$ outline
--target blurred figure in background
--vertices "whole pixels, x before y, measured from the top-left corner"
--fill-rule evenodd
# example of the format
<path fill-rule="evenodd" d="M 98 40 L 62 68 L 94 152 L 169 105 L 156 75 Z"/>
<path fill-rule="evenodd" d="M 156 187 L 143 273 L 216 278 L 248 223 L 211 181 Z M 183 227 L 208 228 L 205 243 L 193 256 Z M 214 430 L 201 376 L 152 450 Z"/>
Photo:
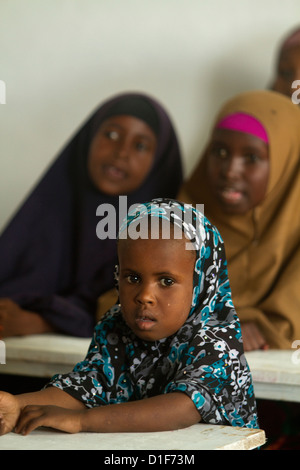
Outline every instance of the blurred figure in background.
<path fill-rule="evenodd" d="M 275 76 L 272 81 L 271 85 L 271 89 L 290 97 L 293 93 L 298 105 L 300 102 L 300 90 L 296 92 L 298 84 L 294 84 L 295 80 L 300 80 L 300 27 L 293 30 L 281 43 L 277 54 Z"/>

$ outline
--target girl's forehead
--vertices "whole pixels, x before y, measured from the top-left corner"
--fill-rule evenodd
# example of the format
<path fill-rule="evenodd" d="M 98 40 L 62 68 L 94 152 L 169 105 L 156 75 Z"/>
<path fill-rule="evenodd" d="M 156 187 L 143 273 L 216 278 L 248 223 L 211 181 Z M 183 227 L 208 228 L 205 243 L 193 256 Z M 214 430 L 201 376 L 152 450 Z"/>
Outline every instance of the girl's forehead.
<path fill-rule="evenodd" d="M 118 115 L 114 115 L 104 119 L 101 123 L 99 129 L 100 130 L 109 126 L 114 126 L 121 130 L 125 131 L 129 129 L 130 130 L 146 134 L 146 135 L 150 134 L 152 138 L 156 139 L 156 135 L 147 122 L 141 118 L 139 118 L 129 114 L 122 114 Z"/>
<path fill-rule="evenodd" d="M 156 256 L 159 262 L 159 257 L 169 258 L 171 261 L 176 258 L 177 262 L 181 259 L 189 258 L 196 259 L 196 251 L 194 248 L 192 243 L 182 234 L 181 238 L 150 238 L 142 239 L 144 238 L 131 239 L 130 237 L 118 240 L 118 253 L 120 262 L 131 257 L 132 258 L 147 257 L 152 258 Z"/>
<path fill-rule="evenodd" d="M 194 249 L 199 251 L 205 236 L 203 236 L 206 230 L 206 225 L 205 218 L 202 212 L 190 205 L 176 202 L 164 203 L 156 203 L 152 204 L 152 200 L 151 203 L 142 204 L 130 212 L 127 217 L 122 223 L 119 230 L 118 239 L 128 238 L 135 239 L 139 238 L 146 239 L 168 239 L 170 240 L 185 239 L 189 250 Z M 193 247 L 189 246 L 189 241 L 193 242 Z"/>
<path fill-rule="evenodd" d="M 252 134 L 245 132 L 226 129 L 214 129 L 211 138 L 211 142 L 216 143 L 214 142 L 235 143 L 243 143 L 244 145 L 254 147 L 260 149 L 266 149 L 267 151 L 269 145 L 262 140 L 258 137 Z"/>

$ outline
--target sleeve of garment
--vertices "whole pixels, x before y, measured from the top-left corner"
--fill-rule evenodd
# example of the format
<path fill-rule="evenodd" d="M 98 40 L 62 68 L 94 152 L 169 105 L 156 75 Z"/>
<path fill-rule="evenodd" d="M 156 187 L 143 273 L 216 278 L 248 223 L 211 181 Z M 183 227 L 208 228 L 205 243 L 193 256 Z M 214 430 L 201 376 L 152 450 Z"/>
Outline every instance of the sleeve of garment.
<path fill-rule="evenodd" d="M 94 325 L 95 325 L 96 302 L 88 302 L 75 295 L 65 297 L 57 295 L 54 295 L 41 298 L 31 299 L 30 303 L 20 303 L 22 308 L 33 311 L 41 315 L 43 319 L 53 326 L 58 331 L 62 333 L 78 337 L 92 337 Z"/>
<path fill-rule="evenodd" d="M 22 308 L 39 314 L 58 331 L 69 335 L 81 337 L 92 337 L 94 326 L 96 322 L 97 300 L 100 295 L 114 286 L 114 266 L 113 261 L 104 263 L 87 275 L 78 269 L 81 276 L 79 280 L 70 260 L 73 260 L 73 251 L 72 246 L 68 241 L 69 235 L 58 214 L 43 206 L 36 215 L 41 221 L 37 226 L 34 218 L 26 219 L 25 214 L 21 218 L 17 217 L 1 236 L 0 241 L 0 297 L 9 298 L 18 304 Z M 26 221 L 26 231 L 23 227 Z M 70 225 L 69 220 L 66 226 Z M 50 231 L 49 227 L 53 227 Z"/>
<path fill-rule="evenodd" d="M 269 346 L 273 348 L 286 349 L 290 349 L 291 345 L 294 340 L 300 339 L 300 316 L 299 312 L 300 298 L 300 291 L 299 287 L 300 277 L 300 248 L 295 252 L 287 265 L 278 278 L 269 295 L 265 298 L 261 304 L 256 307 L 250 307 L 236 308 L 241 322 L 255 321 L 261 330 Z"/>
<path fill-rule="evenodd" d="M 199 412 L 203 422 L 213 424 L 228 425 L 253 428 L 258 427 L 256 406 L 251 374 L 241 344 L 241 333 L 233 330 L 232 334 L 217 328 L 202 333 L 202 337 L 196 336 L 193 342 L 185 353 L 191 358 L 187 361 L 184 367 L 179 369 L 174 377 L 165 387 L 164 393 L 180 391 L 186 394 L 191 398 Z"/>
<path fill-rule="evenodd" d="M 68 295 L 51 294 L 47 295 L 43 295 L 33 292 L 19 293 L 11 295 L 10 298 L 19 305 L 22 309 L 37 313 L 59 332 L 79 337 L 92 337 L 94 327 L 97 321 L 97 312 L 98 294 L 91 286 L 89 292 L 86 287 L 84 292 L 74 292 Z M 109 290 L 110 285 L 106 286 Z"/>
<path fill-rule="evenodd" d="M 47 386 L 54 386 L 64 391 L 83 403 L 89 408 L 128 401 L 133 396 L 133 389 L 132 384 L 127 374 L 126 370 L 123 370 L 123 359 L 124 355 L 120 344 L 116 345 L 115 340 L 118 334 L 119 328 L 119 319 L 114 317 L 109 313 L 94 327 L 94 332 L 86 357 L 74 367 L 72 372 L 65 374 L 58 374 L 53 377 Z"/>
<path fill-rule="evenodd" d="M 96 323 L 97 305 L 99 296 L 110 289 L 114 286 L 114 263 L 108 263 L 96 272 L 92 279 L 88 279 L 84 282 L 79 283 L 71 288 L 58 290 L 59 287 L 55 273 L 59 272 L 58 268 L 52 272 L 47 273 L 47 258 L 44 262 L 45 268 L 42 272 L 40 269 L 35 270 L 30 264 L 30 259 L 22 262 L 27 268 L 15 273 L 15 275 L 0 283 L 0 296 L 9 298 L 15 302 L 22 308 L 39 314 L 58 331 L 62 333 L 80 337 L 92 337 L 94 327 Z"/>
<path fill-rule="evenodd" d="M 85 359 L 76 365 L 71 373 L 63 374 L 57 374 L 53 376 L 47 387 L 51 386 L 56 387 L 72 396 L 72 397 L 85 404 L 86 407 L 91 408 L 93 407 L 107 404 L 106 402 L 101 383 L 104 378 L 99 367 L 102 362 L 102 359 L 98 353 L 97 343 L 95 341 L 95 337 L 93 337 Z"/>
<path fill-rule="evenodd" d="M 98 274 L 90 281 L 77 287 L 74 291 L 66 295 L 57 295 L 45 296 L 37 301 L 31 301 L 28 307 L 41 314 L 42 317 L 61 332 L 75 336 L 82 337 L 92 337 L 95 325 L 97 322 L 97 308 L 99 296 L 103 293 L 109 291 L 114 282 L 113 273 L 113 264 L 100 270 Z"/>

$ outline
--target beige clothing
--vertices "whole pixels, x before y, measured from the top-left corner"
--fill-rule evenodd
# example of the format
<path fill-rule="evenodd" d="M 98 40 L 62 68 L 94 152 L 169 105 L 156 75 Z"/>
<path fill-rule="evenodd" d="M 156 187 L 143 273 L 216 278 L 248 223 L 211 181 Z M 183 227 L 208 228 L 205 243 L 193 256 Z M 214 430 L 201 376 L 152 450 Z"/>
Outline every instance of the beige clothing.
<path fill-rule="evenodd" d="M 266 196 L 261 204 L 244 215 L 230 215 L 222 213 L 211 193 L 206 173 L 206 151 L 193 173 L 183 186 L 177 199 L 194 204 L 204 204 L 204 212 L 208 219 L 217 226 L 224 240 L 228 262 L 229 277 L 235 306 L 241 321 L 256 321 L 270 346 L 274 348 L 290 348 L 293 340 L 300 339 L 300 164 L 300 110 L 290 99 L 272 91 L 257 91 L 243 93 L 230 100 L 222 109 L 217 118 L 216 123 L 222 117 L 235 112 L 244 112 L 252 115 L 262 123 L 268 135 L 269 143 L 270 173 Z"/>
<path fill-rule="evenodd" d="M 96 320 L 97 322 L 100 321 L 103 316 L 111 307 L 117 303 L 118 299 L 118 293 L 116 289 L 115 288 L 108 291 L 101 295 L 98 299 L 97 305 Z"/>

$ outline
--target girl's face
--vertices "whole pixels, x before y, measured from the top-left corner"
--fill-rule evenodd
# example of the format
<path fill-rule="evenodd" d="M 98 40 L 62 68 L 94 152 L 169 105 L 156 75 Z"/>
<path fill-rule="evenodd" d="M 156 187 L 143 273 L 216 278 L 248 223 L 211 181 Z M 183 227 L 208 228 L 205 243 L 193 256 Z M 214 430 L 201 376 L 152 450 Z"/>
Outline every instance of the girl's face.
<path fill-rule="evenodd" d="M 220 206 L 226 213 L 233 214 L 241 214 L 245 213 L 259 204 L 264 198 L 266 193 L 269 175 L 269 158 L 268 145 L 260 139 L 252 135 L 240 132 L 222 129 L 216 129 L 213 134 L 211 142 L 208 151 L 208 160 L 207 169 L 209 182 L 213 193 Z"/>
<path fill-rule="evenodd" d="M 191 308 L 193 289 L 193 276 L 195 260 L 195 251 L 186 249 L 186 240 L 184 236 L 182 239 L 155 239 L 119 240 L 118 244 L 119 264 L 119 295 L 124 319 L 127 324 L 138 337 L 146 341 L 154 341 L 170 336 L 180 329 L 187 319 Z"/>
<path fill-rule="evenodd" d="M 113 116 L 102 123 L 91 144 L 88 157 L 88 170 L 90 178 L 98 190 L 109 195 L 129 194 L 141 186 L 149 172 L 153 163 L 157 141 L 155 134 L 145 122 L 137 118 L 127 115 Z"/>
<path fill-rule="evenodd" d="M 273 85 L 272 89 L 289 97 L 293 94 L 296 89 L 291 87 L 294 80 L 300 80 L 300 44 L 289 48 L 283 51 L 279 59 L 277 70 L 277 76 Z"/>

